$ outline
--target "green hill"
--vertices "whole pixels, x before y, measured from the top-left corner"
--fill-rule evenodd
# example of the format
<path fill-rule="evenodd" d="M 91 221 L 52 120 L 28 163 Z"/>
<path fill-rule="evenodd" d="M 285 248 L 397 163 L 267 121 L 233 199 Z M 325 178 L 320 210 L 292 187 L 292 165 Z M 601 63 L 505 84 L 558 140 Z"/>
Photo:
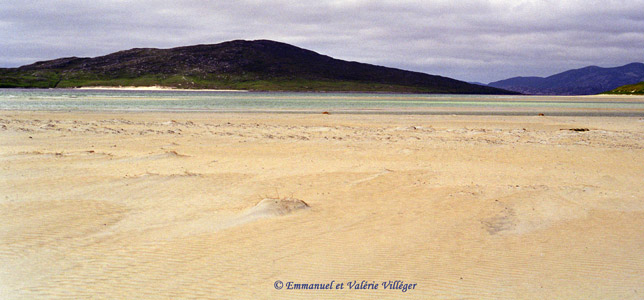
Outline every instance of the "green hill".
<path fill-rule="evenodd" d="M 644 95 L 644 81 L 635 84 L 625 85 L 612 90 L 604 93 L 605 94 L 627 94 L 640 95 Z"/>
<path fill-rule="evenodd" d="M 212 45 L 200 45 L 166 49 L 147 48 L 126 50 L 95 58 L 84 58 L 72 57 L 40 62 L 16 68 L 0 69 L 0 87 L 49 88 L 60 88 L 90 86 L 149 86 L 158 85 L 180 88 L 237 89 L 269 91 L 358 91 L 381 92 L 446 93 L 481 94 L 516 94 L 501 89 L 476 85 L 444 77 L 361 63 L 339 60 L 304 49 L 283 43 L 265 40 L 251 41 L 236 40 Z"/>

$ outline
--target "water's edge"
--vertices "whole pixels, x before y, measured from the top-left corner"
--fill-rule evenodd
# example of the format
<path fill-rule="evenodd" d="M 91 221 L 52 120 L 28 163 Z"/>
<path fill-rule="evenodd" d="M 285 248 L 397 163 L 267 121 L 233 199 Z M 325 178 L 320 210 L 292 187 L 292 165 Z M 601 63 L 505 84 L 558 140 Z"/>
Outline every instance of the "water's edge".
<path fill-rule="evenodd" d="M 200 112 L 223 113 L 320 113 L 325 112 L 341 114 L 398 114 L 421 115 L 535 115 L 542 114 L 556 116 L 611 116 L 644 117 L 644 97 L 602 96 L 535 96 L 481 95 L 450 95 L 359 93 L 314 93 L 268 92 L 174 91 L 41 89 L 0 89 L 0 110 L 13 111 L 67 111 L 90 112 Z"/>

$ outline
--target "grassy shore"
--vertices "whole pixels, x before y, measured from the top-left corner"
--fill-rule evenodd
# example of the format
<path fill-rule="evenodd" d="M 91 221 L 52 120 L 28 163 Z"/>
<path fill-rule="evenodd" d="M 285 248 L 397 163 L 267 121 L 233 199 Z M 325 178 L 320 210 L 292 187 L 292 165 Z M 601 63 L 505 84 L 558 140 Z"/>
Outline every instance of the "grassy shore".
<path fill-rule="evenodd" d="M 614 94 L 635 95 L 644 95 L 644 82 L 640 82 L 640 83 L 630 85 L 626 85 L 604 93 L 605 94 L 616 95 Z"/>
<path fill-rule="evenodd" d="M 27 72 L 3 68 L 0 72 L 0 88 L 66 88 L 89 87 L 117 87 L 128 86 L 137 87 L 162 86 L 183 89 L 241 90 L 260 91 L 301 91 L 305 92 L 318 91 L 392 92 L 405 93 L 452 93 L 456 91 L 448 88 L 442 89 L 379 83 L 341 80 L 331 80 L 276 77 L 268 79 L 259 79 L 254 74 L 216 76 L 150 75 L 132 77 L 128 76 L 110 76 L 80 73 L 62 75 L 62 73 L 54 71 L 31 71 Z"/>

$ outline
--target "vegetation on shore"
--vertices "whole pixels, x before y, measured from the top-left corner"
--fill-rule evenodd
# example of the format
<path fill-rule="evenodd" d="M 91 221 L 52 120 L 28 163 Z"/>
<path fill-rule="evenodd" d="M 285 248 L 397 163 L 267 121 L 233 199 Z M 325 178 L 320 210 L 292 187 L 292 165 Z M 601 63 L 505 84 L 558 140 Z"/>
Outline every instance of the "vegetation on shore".
<path fill-rule="evenodd" d="M 376 92 L 425 93 L 459 93 L 460 89 L 454 89 L 393 84 L 340 80 L 292 78 L 274 78 L 264 79 L 247 76 L 193 76 L 159 74 L 161 75 L 146 75 L 138 77 L 119 77 L 99 76 L 95 74 L 66 74 L 54 71 L 40 72 L 4 72 L 0 69 L 0 88 L 64 88 L 87 87 L 136 87 L 159 86 L 187 89 L 220 89 L 262 91 L 353 91 Z"/>
<path fill-rule="evenodd" d="M 635 84 L 625 85 L 604 93 L 605 94 L 621 94 L 640 95 L 644 95 L 644 81 Z"/>

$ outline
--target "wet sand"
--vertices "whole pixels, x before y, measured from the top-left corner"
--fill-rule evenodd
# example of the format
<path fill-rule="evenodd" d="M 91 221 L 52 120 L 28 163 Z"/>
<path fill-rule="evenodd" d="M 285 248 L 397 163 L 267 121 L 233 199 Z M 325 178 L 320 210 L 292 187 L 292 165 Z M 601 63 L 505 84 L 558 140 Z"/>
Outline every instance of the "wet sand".
<path fill-rule="evenodd" d="M 279 299 L 642 299 L 644 290 L 644 118 L 613 117 L 341 115 L 174 113 L 64 113 L 1 111 L 0 116 L 0 274 L 0 296 L 4 299 L 150 298 Z M 287 290 L 287 283 L 343 283 L 343 290 Z M 381 283 L 392 280 L 416 285 L 405 292 L 384 288 Z M 378 289 L 356 290 L 347 286 L 354 281 L 380 284 Z M 284 282 L 283 289 L 275 289 L 277 280 Z"/>

